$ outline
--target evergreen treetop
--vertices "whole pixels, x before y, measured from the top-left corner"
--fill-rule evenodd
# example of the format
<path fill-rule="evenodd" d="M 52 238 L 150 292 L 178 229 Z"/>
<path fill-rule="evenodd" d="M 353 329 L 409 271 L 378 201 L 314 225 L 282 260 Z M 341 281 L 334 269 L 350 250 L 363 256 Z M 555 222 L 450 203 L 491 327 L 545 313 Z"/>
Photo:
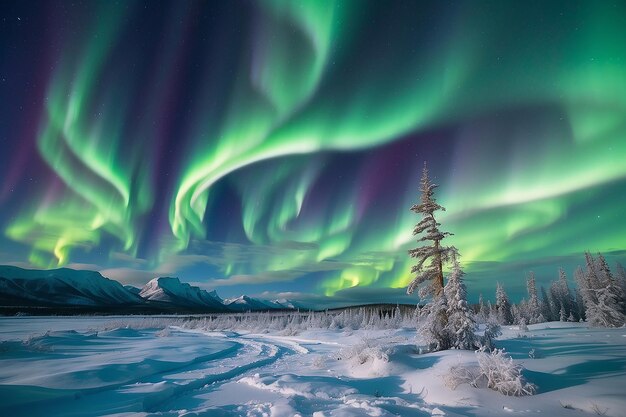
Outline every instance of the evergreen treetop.
<path fill-rule="evenodd" d="M 432 283 L 419 292 L 421 297 L 430 295 L 441 296 L 444 288 L 443 265 L 453 260 L 459 252 L 452 246 L 442 246 L 441 241 L 452 233 L 442 232 L 439 228 L 440 224 L 435 217 L 435 211 L 445 211 L 444 207 L 438 204 L 434 196 L 434 191 L 438 186 L 431 182 L 426 162 L 424 165 L 420 185 L 420 202 L 410 207 L 411 211 L 422 215 L 422 219 L 415 226 L 413 232 L 415 236 L 422 235 L 417 242 L 431 242 L 429 244 L 409 250 L 409 255 L 418 261 L 411 269 L 411 273 L 417 273 L 407 288 L 407 293 L 412 294 L 417 287 L 424 282 L 430 281 Z"/>

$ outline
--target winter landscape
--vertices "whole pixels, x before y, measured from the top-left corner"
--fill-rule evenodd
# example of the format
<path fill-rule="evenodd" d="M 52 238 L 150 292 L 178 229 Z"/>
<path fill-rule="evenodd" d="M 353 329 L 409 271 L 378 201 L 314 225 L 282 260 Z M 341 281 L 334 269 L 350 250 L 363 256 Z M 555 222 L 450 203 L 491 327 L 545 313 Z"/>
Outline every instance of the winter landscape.
<path fill-rule="evenodd" d="M 488 360 L 489 354 L 462 350 L 450 350 L 426 354 L 418 352 L 426 345 L 416 337 L 412 315 L 390 320 L 363 320 L 358 311 L 352 316 L 334 320 L 322 313 L 312 319 L 305 313 L 295 325 L 293 316 L 277 315 L 274 325 L 268 326 L 270 319 L 264 312 L 242 318 L 245 324 L 207 322 L 201 318 L 190 319 L 151 317 L 2 318 L 0 409 L 3 415 L 56 416 L 95 415 L 232 416 L 484 416 L 537 415 L 568 416 L 623 416 L 626 409 L 626 329 L 589 328 L 585 323 L 553 322 L 532 325 L 522 331 L 518 326 L 504 326 L 495 343 L 512 357 L 515 366 L 524 366 L 523 377 L 535 385 L 533 396 L 507 396 L 487 388 L 485 381 L 464 381 L 465 371 L 453 371 L 462 367 L 478 376 L 481 361 Z M 511 367 L 505 359 L 500 366 Z"/>
<path fill-rule="evenodd" d="M 419 287 L 421 305 L 390 308 L 377 305 L 320 312 L 300 312 L 289 301 L 263 301 L 244 296 L 229 301 L 173 278 L 152 279 L 141 289 L 127 288 L 94 272 L 68 270 L 40 271 L 1 267 L 4 301 L 19 310 L 48 312 L 59 306 L 122 308 L 171 305 L 173 309 L 200 308 L 222 312 L 192 316 L 40 317 L 16 316 L 2 318 L 2 338 L 0 342 L 0 410 L 7 415 L 121 415 L 316 416 L 490 416 L 533 413 L 569 416 L 573 413 L 622 416 L 626 408 L 626 274 L 620 263 L 615 277 L 603 256 L 585 253 L 586 267 L 575 270 L 578 287 L 571 291 L 563 269 L 540 301 L 532 272 L 527 279 L 527 299 L 512 305 L 502 285 L 497 283 L 495 305 L 481 301 L 473 308 L 469 305 L 457 248 L 442 245 L 449 233 L 440 230 L 435 214 L 444 209 L 435 201 L 435 188 L 424 164 L 419 202 L 410 208 L 422 217 L 413 230 L 423 244 L 408 254 L 416 259 L 415 276 L 406 290 L 409 294 Z M 453 264 L 445 280 L 443 266 L 447 263 Z"/>
<path fill-rule="evenodd" d="M 594 416 L 626 417 L 626 103 L 626 2 L 588 1 L 239 0 L 0 1 L 0 416 L 125 416 L 290 417 L 423 416 L 478 417 L 525 416 L 575 417 Z"/>

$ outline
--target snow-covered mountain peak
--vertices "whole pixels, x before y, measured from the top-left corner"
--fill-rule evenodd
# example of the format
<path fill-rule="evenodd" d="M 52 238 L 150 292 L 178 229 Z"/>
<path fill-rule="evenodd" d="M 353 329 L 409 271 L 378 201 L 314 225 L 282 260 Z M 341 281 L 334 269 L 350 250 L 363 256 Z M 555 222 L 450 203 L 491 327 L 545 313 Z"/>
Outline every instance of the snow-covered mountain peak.
<path fill-rule="evenodd" d="M 185 306 L 218 308 L 220 309 L 224 307 L 222 301 L 214 291 L 210 293 L 196 286 L 193 286 L 188 283 L 181 282 L 178 278 L 172 277 L 159 277 L 151 280 L 145 284 L 139 295 L 146 300 L 170 303 Z"/>
<path fill-rule="evenodd" d="M 65 268 L 50 270 L 31 270 L 6 265 L 0 267 L 0 293 L 12 297 L 16 300 L 24 300 L 43 305 L 82 305 L 86 306 L 105 305 L 120 305 L 137 304 L 142 302 L 141 298 L 124 288 L 119 282 L 104 277 L 96 271 L 76 270 Z"/>
<path fill-rule="evenodd" d="M 215 290 L 209 292 L 196 286 L 181 281 L 175 277 L 157 277 L 146 283 L 141 289 L 130 286 L 124 286 L 117 281 L 103 277 L 99 272 L 64 268 L 53 270 L 30 270 L 12 266 L 0 265 L 0 305 L 11 306 L 45 306 L 49 307 L 66 306 L 72 307 L 81 306 L 92 308 L 106 308 L 129 307 L 135 310 L 145 308 L 170 311 L 191 311 L 195 312 L 228 311 L 257 311 L 292 308 L 289 304 L 260 300 L 245 295 L 229 300 L 222 300 Z"/>

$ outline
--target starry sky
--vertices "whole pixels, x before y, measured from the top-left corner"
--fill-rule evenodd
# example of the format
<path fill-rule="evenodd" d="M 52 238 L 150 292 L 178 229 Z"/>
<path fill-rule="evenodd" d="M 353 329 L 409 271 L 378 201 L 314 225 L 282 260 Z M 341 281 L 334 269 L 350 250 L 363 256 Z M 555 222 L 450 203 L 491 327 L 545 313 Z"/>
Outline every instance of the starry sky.
<path fill-rule="evenodd" d="M 502 282 L 514 300 L 524 295 L 526 273 L 534 270 L 540 285 L 556 278 L 559 265 L 570 275 L 586 250 L 603 252 L 611 263 L 626 258 L 626 3 L 578 1 L 426 1 L 238 0 L 219 2 L 189 1 L 0 1 L 0 262 L 34 268 L 67 267 L 96 270 L 125 284 L 140 286 L 155 276 L 175 276 L 227 296 L 245 294 L 308 300 L 321 304 L 417 300 L 403 295 L 412 262 L 405 251 L 417 245 L 411 231 L 419 218 L 408 209 L 418 198 L 418 183 L 423 161 L 427 161 L 445 212 L 438 218 L 462 256 L 470 298 L 493 298 L 496 280 Z"/>

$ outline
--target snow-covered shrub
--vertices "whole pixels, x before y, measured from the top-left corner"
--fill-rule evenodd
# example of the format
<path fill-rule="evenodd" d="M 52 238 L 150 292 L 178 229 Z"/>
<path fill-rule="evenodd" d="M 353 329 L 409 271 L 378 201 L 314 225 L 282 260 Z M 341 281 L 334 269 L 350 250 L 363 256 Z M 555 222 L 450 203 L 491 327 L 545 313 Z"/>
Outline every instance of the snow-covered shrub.
<path fill-rule="evenodd" d="M 596 414 L 602 416 L 606 415 L 609 410 L 609 408 L 599 406 L 598 404 L 594 403 L 592 403 L 591 410 Z"/>
<path fill-rule="evenodd" d="M 518 396 L 533 395 L 536 391 L 536 387 L 533 383 L 526 382 L 521 373 L 523 367 L 513 362 L 512 358 L 507 355 L 503 349 L 495 349 L 491 352 L 487 352 L 484 347 L 476 352 L 478 363 L 478 367 L 472 367 L 462 364 L 451 367 L 448 373 L 444 378 L 446 385 L 454 389 L 459 385 L 466 383 L 478 388 L 486 387 L 509 396 Z"/>
<path fill-rule="evenodd" d="M 367 338 L 362 338 L 357 344 L 340 349 L 338 353 L 338 359 L 348 361 L 356 365 L 361 365 L 370 362 L 378 361 L 387 362 L 389 361 L 389 356 L 383 347 L 375 340 Z"/>
<path fill-rule="evenodd" d="M 154 334 L 158 337 L 170 337 L 171 335 L 171 331 L 169 327 L 166 327 Z"/>
<path fill-rule="evenodd" d="M 505 353 L 504 349 L 494 349 L 490 353 L 482 349 L 476 352 L 480 370 L 479 379 L 484 380 L 487 387 L 505 395 L 516 396 L 531 395 L 535 393 L 536 387 L 534 384 L 526 382 L 521 373 L 523 366 L 514 363 L 512 358 Z"/>
<path fill-rule="evenodd" d="M 474 387 L 477 387 L 476 383 L 477 383 L 479 375 L 478 368 L 476 367 L 471 367 L 463 364 L 459 364 L 451 367 L 446 375 L 444 375 L 444 384 L 454 390 L 459 386 L 466 383 Z"/>

